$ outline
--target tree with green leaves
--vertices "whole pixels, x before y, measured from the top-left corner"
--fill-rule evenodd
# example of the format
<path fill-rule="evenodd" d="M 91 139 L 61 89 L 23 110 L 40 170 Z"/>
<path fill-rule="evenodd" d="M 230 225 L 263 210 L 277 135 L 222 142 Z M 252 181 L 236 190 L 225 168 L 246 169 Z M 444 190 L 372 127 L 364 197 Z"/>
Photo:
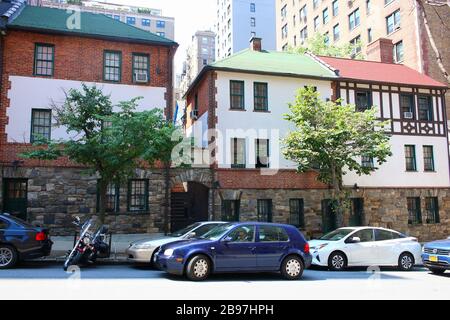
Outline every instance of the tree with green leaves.
<path fill-rule="evenodd" d="M 327 36 L 320 33 L 315 33 L 313 37 L 309 38 L 305 41 L 305 44 L 297 48 L 290 48 L 289 51 L 303 54 L 309 52 L 316 55 L 336 57 L 346 58 L 350 58 L 362 60 L 364 57 L 360 49 L 362 45 L 361 40 L 354 44 L 349 43 L 341 45 L 333 44 L 327 44 Z"/>
<path fill-rule="evenodd" d="M 285 115 L 285 119 L 295 125 L 295 130 L 291 131 L 283 141 L 284 145 L 283 153 L 287 159 L 294 161 L 297 165 L 299 173 L 313 170 L 318 172 L 318 180 L 331 187 L 331 199 L 336 213 L 342 213 L 348 196 L 343 184 L 343 177 L 347 171 L 352 171 L 360 175 L 368 175 L 377 170 L 377 166 L 363 165 L 361 161 L 361 157 L 367 157 L 376 161 L 378 165 L 384 164 L 391 155 L 389 140 L 391 135 L 387 132 L 388 122 L 378 120 L 375 107 L 362 111 L 357 111 L 354 105 L 343 105 L 338 101 L 325 101 L 320 98 L 319 93 L 310 87 L 299 89 L 295 102 L 289 105 L 290 113 Z"/>
<path fill-rule="evenodd" d="M 96 174 L 99 178 L 99 218 L 103 223 L 105 218 L 105 209 L 108 185 L 112 183 L 120 183 L 133 175 L 136 168 L 154 163 L 159 160 L 166 162 L 170 161 L 171 149 L 178 141 L 172 141 L 172 134 L 176 128 L 166 121 L 161 110 L 155 109 L 148 111 L 137 112 L 136 107 L 140 98 L 135 98 L 128 101 L 124 101 L 115 106 L 111 103 L 110 96 L 105 95 L 95 86 L 89 86 L 82 84 L 82 90 L 71 89 L 67 92 L 65 102 L 61 105 L 53 105 L 54 116 L 58 125 L 66 128 L 68 135 L 73 138 L 66 140 L 47 141 L 37 136 L 33 148 L 20 156 L 27 158 L 46 160 L 55 160 L 62 157 L 67 157 L 72 162 L 86 166 L 89 174 Z"/>

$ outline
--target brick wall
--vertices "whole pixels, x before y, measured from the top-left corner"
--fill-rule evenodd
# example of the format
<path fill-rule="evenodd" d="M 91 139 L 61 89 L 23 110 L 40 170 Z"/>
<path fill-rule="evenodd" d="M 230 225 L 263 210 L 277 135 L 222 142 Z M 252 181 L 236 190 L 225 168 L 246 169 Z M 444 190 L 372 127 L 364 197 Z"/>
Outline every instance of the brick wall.
<path fill-rule="evenodd" d="M 186 128 L 191 127 L 195 121 L 190 117 L 190 113 L 194 107 L 196 94 L 198 98 L 198 118 L 208 111 L 212 111 L 211 108 L 215 108 L 215 95 L 216 91 L 215 84 L 215 79 L 216 75 L 214 71 L 207 71 L 203 76 L 201 80 L 191 92 L 187 95 L 186 100 L 186 106 L 187 104 L 186 113 L 187 111 Z M 208 118 L 209 128 L 214 128 L 213 123 L 209 123 L 209 119 Z M 209 118 L 214 118 L 209 115 Z"/>
<path fill-rule="evenodd" d="M 34 56 L 35 43 L 46 43 L 55 45 L 54 74 L 52 78 L 59 79 L 102 83 L 103 79 L 103 58 L 104 50 L 122 51 L 122 69 L 121 84 L 155 87 L 163 87 L 167 88 L 166 99 L 166 115 L 170 118 L 172 114 L 173 68 L 173 57 L 176 48 L 163 46 L 110 41 L 83 37 L 60 35 L 53 35 L 22 31 L 9 30 L 2 42 L 2 70 L 0 100 L 0 162 L 10 162 L 16 158 L 16 153 L 30 147 L 28 145 L 7 143 L 5 129 L 8 121 L 6 108 L 10 105 L 7 96 L 10 87 L 9 76 L 33 76 Z M 146 84 L 137 84 L 132 81 L 132 53 L 144 53 L 150 55 L 150 81 Z M 71 165 L 64 159 L 51 163 L 57 165 Z M 26 161 L 26 165 L 42 165 L 42 162 Z M 47 165 L 52 164 L 47 161 Z"/>

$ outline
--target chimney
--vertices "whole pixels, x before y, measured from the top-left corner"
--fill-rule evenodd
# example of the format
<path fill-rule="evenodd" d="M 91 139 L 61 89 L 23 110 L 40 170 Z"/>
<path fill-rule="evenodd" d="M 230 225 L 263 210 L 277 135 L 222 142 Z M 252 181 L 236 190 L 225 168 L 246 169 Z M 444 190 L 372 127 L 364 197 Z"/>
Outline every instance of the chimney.
<path fill-rule="evenodd" d="M 262 50 L 262 39 L 257 37 L 252 37 L 250 40 L 250 48 L 252 51 L 256 51 L 261 52 Z"/>
<path fill-rule="evenodd" d="M 386 63 L 394 63 L 393 50 L 394 46 L 392 40 L 384 38 L 379 38 L 378 40 L 374 41 L 368 45 L 367 52 L 367 60 L 376 61 Z"/>

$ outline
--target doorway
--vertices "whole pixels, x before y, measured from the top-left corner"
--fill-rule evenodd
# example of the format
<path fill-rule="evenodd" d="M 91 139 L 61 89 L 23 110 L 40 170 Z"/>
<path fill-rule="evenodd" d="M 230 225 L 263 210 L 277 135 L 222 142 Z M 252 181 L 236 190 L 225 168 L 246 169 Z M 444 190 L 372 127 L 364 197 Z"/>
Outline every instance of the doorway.
<path fill-rule="evenodd" d="M 27 220 L 27 179 L 8 179 L 3 179 L 3 211 L 24 220 Z"/>

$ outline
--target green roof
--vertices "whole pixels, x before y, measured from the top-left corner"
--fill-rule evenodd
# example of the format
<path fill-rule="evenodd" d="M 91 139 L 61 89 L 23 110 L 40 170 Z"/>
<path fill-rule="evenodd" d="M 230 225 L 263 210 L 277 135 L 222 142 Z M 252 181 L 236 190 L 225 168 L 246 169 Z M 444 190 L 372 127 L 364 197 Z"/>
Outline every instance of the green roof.
<path fill-rule="evenodd" d="M 337 75 L 324 65 L 308 55 L 295 53 L 271 51 L 255 51 L 247 49 L 210 65 L 215 69 L 227 69 L 245 71 L 287 75 L 324 78 L 337 78 Z"/>
<path fill-rule="evenodd" d="M 177 45 L 174 41 L 135 27 L 108 17 L 103 14 L 96 14 L 88 12 L 80 12 L 80 28 L 70 28 L 70 18 L 73 13 L 65 10 L 45 7 L 26 6 L 17 18 L 7 25 L 12 29 L 20 29 L 53 33 L 57 33 L 70 34 L 82 36 L 105 38 L 112 40 L 117 40 L 134 42 L 151 43 L 166 45 Z"/>

